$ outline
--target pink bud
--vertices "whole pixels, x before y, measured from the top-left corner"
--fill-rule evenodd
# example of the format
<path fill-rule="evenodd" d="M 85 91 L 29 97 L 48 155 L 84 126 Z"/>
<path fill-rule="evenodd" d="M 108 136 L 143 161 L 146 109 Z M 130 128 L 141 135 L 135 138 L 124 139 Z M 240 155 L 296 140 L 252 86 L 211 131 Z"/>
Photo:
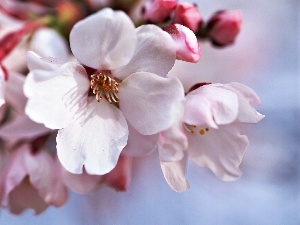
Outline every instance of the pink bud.
<path fill-rule="evenodd" d="M 197 5 L 192 3 L 185 2 L 183 3 L 178 3 L 175 9 L 175 15 L 174 13 L 173 23 L 176 23 L 181 24 L 189 28 L 193 31 L 196 32 L 201 25 L 203 21 L 202 17 L 198 10 Z"/>
<path fill-rule="evenodd" d="M 118 191 L 125 191 L 127 190 L 131 180 L 132 166 L 132 158 L 126 156 L 120 155 L 119 159 L 115 168 L 107 174 L 104 177 L 104 183 Z"/>
<path fill-rule="evenodd" d="M 219 46 L 225 46 L 233 43 L 240 30 L 242 22 L 242 12 L 239 10 L 236 10 L 232 11 L 220 11 L 214 14 L 209 20 L 206 27 L 208 34 L 208 36 L 211 40 L 214 45 Z"/>
<path fill-rule="evenodd" d="M 194 33 L 188 28 L 182 25 L 178 24 L 173 24 L 164 28 L 164 30 L 170 34 L 174 41 L 176 46 L 176 57 L 177 59 L 189 62 L 196 62 L 199 60 L 200 56 L 200 48 L 196 37 Z"/>
<path fill-rule="evenodd" d="M 43 25 L 38 22 L 31 22 L 27 23 L 21 28 L 15 31 L 10 32 L 0 39 L 0 61 L 1 61 L 16 47 L 24 36 L 29 33 L 42 26 Z"/>
<path fill-rule="evenodd" d="M 160 23 L 165 21 L 170 15 L 173 9 L 175 8 L 176 4 L 176 0 L 150 0 L 152 1 L 147 1 L 144 5 L 142 9 L 142 15 L 144 20 L 149 21 L 155 23 Z"/>

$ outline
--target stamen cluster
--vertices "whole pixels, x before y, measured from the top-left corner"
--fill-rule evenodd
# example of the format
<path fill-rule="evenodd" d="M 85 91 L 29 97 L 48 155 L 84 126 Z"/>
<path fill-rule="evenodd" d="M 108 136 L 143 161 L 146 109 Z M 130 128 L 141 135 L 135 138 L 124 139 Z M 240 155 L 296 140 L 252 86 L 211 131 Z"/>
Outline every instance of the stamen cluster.
<path fill-rule="evenodd" d="M 117 93 L 119 92 L 118 88 L 120 85 L 121 84 L 109 76 L 105 74 L 100 72 L 99 74 L 95 74 L 91 75 L 91 88 L 96 96 L 96 99 L 99 103 L 103 97 L 104 96 L 106 97 L 110 104 L 117 103 L 119 102 L 119 97 L 118 99 Z"/>

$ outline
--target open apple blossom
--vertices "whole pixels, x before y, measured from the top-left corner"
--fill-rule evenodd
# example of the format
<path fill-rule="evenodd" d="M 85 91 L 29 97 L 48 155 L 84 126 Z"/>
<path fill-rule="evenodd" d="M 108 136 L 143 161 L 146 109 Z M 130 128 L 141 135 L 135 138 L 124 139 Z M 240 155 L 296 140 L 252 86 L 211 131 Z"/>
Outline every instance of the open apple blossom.
<path fill-rule="evenodd" d="M 128 10 L 135 5 L 133 0 L 129 8 L 127 3 L 108 1 L 103 4 L 98 4 L 94 1 L 87 1 L 80 5 L 75 1 L 66 1 L 61 4 L 57 1 L 31 1 L 13 4 L 0 4 L 1 9 L 7 18 L 16 18 L 21 25 L 13 31 L 5 34 L 0 41 L 0 107 L 1 116 L 0 133 L 0 145 L 4 152 L 0 161 L 0 204 L 17 214 L 28 208 L 32 208 L 36 213 L 40 213 L 51 205 L 58 207 L 67 202 L 68 190 L 83 194 L 90 193 L 105 185 L 120 191 L 126 191 L 130 186 L 133 164 L 140 157 L 146 157 L 154 152 L 158 152 L 162 172 L 169 186 L 177 192 L 185 191 L 189 186 L 186 176 L 189 157 L 200 167 L 208 167 L 220 180 L 231 181 L 237 179 L 241 174 L 239 167 L 248 144 L 248 138 L 242 134 L 241 123 L 258 123 L 264 116 L 257 112 L 255 108 L 260 102 L 259 98 L 253 90 L 242 84 L 234 82 L 228 84 L 210 83 L 196 83 L 186 94 L 180 78 L 168 76 L 177 59 L 189 63 L 197 63 L 200 59 L 200 47 L 199 40 L 205 39 L 224 47 L 233 43 L 240 30 L 241 22 L 240 13 L 232 17 L 225 11 L 218 13 L 206 23 L 195 4 L 173 1 L 155 0 L 147 2 L 141 7 L 138 19 L 132 19 Z M 18 72 L 11 61 L 4 62 L 14 50 L 28 61 Z M 28 50 L 25 55 L 18 52 L 20 42 Z M 23 11 L 30 11 L 20 17 L 15 15 Z M 69 14 L 64 14 L 66 8 L 70 8 Z M 103 8 L 104 4 L 113 8 Z"/>

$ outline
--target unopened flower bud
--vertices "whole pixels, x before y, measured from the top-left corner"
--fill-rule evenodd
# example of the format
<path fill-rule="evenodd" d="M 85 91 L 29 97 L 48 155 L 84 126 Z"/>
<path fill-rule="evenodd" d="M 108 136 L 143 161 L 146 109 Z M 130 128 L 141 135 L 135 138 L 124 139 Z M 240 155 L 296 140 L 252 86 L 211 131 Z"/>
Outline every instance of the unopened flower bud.
<path fill-rule="evenodd" d="M 149 21 L 155 23 L 159 23 L 163 22 L 167 19 L 168 19 L 173 9 L 175 8 L 176 4 L 176 0 L 150 0 L 152 1 L 147 1 L 144 5 L 142 9 L 142 15 L 144 20 Z"/>
<path fill-rule="evenodd" d="M 199 60 L 200 56 L 200 50 L 198 42 L 196 37 L 192 30 L 182 25 L 178 24 L 173 24 L 164 28 L 164 30 L 170 34 L 174 41 L 176 46 L 176 57 L 177 59 L 189 62 L 196 62 Z"/>
<path fill-rule="evenodd" d="M 0 61 L 3 61 L 6 56 L 19 44 L 21 40 L 24 36 L 42 26 L 43 25 L 39 22 L 28 22 L 21 28 L 12 32 L 8 33 L 0 39 Z"/>
<path fill-rule="evenodd" d="M 235 39 L 240 31 L 241 26 L 242 22 L 242 12 L 239 10 L 236 10 L 232 11 L 220 11 L 215 13 L 209 20 L 206 27 L 207 32 L 209 37 L 214 45 L 222 47 L 233 43 Z"/>
<path fill-rule="evenodd" d="M 176 23 L 181 24 L 189 28 L 193 31 L 196 32 L 201 25 L 203 21 L 203 19 L 200 13 L 199 13 L 197 5 L 192 3 L 185 2 L 183 3 L 178 3 L 175 9 L 175 15 L 174 13 L 173 23 Z"/>

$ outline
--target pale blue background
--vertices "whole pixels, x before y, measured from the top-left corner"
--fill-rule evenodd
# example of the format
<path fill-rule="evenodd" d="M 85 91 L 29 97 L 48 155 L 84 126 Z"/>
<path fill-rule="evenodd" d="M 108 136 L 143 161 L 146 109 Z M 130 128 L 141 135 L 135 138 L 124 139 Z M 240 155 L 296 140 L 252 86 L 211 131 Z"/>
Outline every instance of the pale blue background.
<path fill-rule="evenodd" d="M 299 199 L 300 183 L 299 171 L 300 159 L 299 128 L 299 70 L 297 66 L 299 61 L 299 0 L 255 0 L 249 1 L 227 0 L 199 0 L 198 5 L 205 18 L 217 9 L 242 9 L 244 14 L 244 26 L 235 46 L 224 50 L 213 49 L 208 43 L 202 45 L 202 58 L 199 64 L 192 66 L 192 71 L 182 63 L 174 68 L 181 73 L 199 77 L 199 81 L 208 81 L 221 82 L 240 81 L 252 87 L 261 97 L 262 105 L 257 109 L 267 117 L 259 124 L 247 126 L 245 132 L 249 136 L 250 145 L 244 157 L 241 167 L 244 173 L 241 179 L 235 182 L 228 183 L 217 180 L 208 170 L 197 167 L 191 162 L 188 172 L 188 178 L 192 187 L 187 191 L 180 194 L 173 192 L 167 185 L 163 178 L 159 165 L 157 155 L 135 162 L 133 180 L 128 193 L 118 193 L 106 187 L 91 195 L 85 196 L 71 194 L 68 203 L 64 206 L 58 209 L 51 207 L 42 215 L 35 217 L 31 211 L 16 217 L 3 210 L 0 215 L 0 224 L 9 225 L 46 225 L 50 224 L 69 225 L 90 225 L 105 224 L 123 225 L 132 224 L 179 225 L 183 224 L 198 225 L 262 225 L 266 224 L 279 225 L 295 225 L 300 224 L 300 203 Z"/>

